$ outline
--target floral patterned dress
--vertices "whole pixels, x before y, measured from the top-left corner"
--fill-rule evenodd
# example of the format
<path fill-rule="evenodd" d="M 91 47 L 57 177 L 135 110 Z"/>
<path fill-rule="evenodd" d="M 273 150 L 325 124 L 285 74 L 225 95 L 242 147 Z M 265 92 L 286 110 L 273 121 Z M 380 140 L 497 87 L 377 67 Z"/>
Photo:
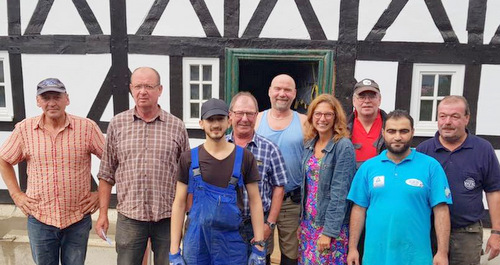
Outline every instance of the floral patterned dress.
<path fill-rule="evenodd" d="M 348 225 L 346 224 L 342 225 L 339 236 L 336 238 L 332 238 L 331 242 L 330 249 L 322 252 L 317 252 L 317 243 L 320 235 L 322 234 L 323 226 L 317 226 L 313 221 L 317 213 L 317 195 L 319 180 L 319 173 L 322 160 L 312 155 L 307 164 L 306 174 L 307 196 L 304 208 L 303 219 L 301 220 L 300 227 L 301 231 L 299 239 L 299 264 L 347 264 L 348 236 Z"/>

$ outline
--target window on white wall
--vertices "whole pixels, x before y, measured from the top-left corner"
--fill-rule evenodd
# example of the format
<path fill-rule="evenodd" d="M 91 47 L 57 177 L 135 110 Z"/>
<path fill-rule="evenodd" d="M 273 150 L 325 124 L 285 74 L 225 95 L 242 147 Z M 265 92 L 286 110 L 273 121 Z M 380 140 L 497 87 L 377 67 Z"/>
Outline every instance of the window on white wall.
<path fill-rule="evenodd" d="M 450 95 L 463 95 L 465 65 L 448 65 L 426 64 L 414 64 L 413 70 L 412 93 L 410 112 L 415 122 L 415 134 L 418 136 L 433 136 L 437 129 L 437 106 L 444 97 Z"/>
<path fill-rule="evenodd" d="M 8 58 L 8 53 L 0 53 L 0 121 L 13 121 L 12 97 L 10 80 L 9 78 L 10 74 Z"/>
<path fill-rule="evenodd" d="M 187 128 L 199 128 L 199 122 L 201 114 L 201 105 L 210 98 L 219 98 L 219 58 L 183 58 L 183 119 Z"/>

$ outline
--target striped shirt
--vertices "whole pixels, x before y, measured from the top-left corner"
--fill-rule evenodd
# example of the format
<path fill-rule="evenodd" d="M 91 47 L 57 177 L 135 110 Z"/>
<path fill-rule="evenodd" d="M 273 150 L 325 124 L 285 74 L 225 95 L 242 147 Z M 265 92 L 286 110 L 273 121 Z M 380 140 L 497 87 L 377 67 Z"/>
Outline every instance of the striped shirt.
<path fill-rule="evenodd" d="M 273 188 L 277 186 L 284 186 L 287 182 L 285 162 L 279 149 L 275 144 L 266 138 L 256 133 L 254 133 L 252 140 L 248 143 L 246 147 L 254 156 L 257 161 L 258 168 L 261 179 L 258 184 L 263 206 L 264 213 L 270 212 Z M 244 205 L 243 216 L 246 217 L 250 216 L 249 198 L 246 189 L 244 189 L 243 198 Z M 234 142 L 233 134 L 226 135 L 226 139 L 230 142 Z"/>
<path fill-rule="evenodd" d="M 10 136 L 0 150 L 0 157 L 11 165 L 17 164 L 23 160 L 27 160 L 27 196 L 38 201 L 35 208 L 31 211 L 31 215 L 44 224 L 51 225 L 63 229 L 81 220 L 84 215 L 81 211 L 80 201 L 89 197 L 91 188 L 91 154 L 101 157 L 104 146 L 104 136 L 96 123 L 89 119 L 66 114 L 65 126 L 54 136 L 44 128 L 43 115 L 26 119 L 18 123 Z"/>
<path fill-rule="evenodd" d="M 112 185 L 116 184 L 116 190 L 118 203 L 117 208 L 118 212 L 133 220 L 156 222 L 171 216 L 171 208 L 175 194 L 177 166 L 181 152 L 189 150 L 189 144 L 187 132 L 182 121 L 171 114 L 161 110 L 156 118 L 149 121 L 142 120 L 137 114 L 134 108 L 116 115 L 110 122 L 107 133 L 106 145 L 100 167 L 98 178 L 106 181 Z"/>

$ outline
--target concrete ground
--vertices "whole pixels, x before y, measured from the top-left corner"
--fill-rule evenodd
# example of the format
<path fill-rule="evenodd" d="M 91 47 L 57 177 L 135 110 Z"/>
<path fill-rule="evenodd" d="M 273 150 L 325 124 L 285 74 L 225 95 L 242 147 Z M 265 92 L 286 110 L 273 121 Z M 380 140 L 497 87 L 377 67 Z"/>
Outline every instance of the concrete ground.
<path fill-rule="evenodd" d="M 0 264 L 5 265 L 34 265 L 31 255 L 28 238 L 26 230 L 26 217 L 17 209 L 11 205 L 0 205 Z M 88 265 L 116 264 L 116 254 L 114 245 L 109 245 L 98 237 L 93 231 L 91 231 L 89 240 L 86 263 Z M 111 224 L 108 235 L 114 243 L 115 227 L 113 221 L 116 221 L 116 211 L 111 210 L 109 214 Z M 278 244 L 277 233 L 275 235 L 275 247 L 272 256 L 272 264 L 279 264 L 279 260 L 280 256 Z M 500 265 L 500 256 L 488 262 L 486 254 L 481 258 L 481 265 Z M 486 242 L 490 235 L 490 230 L 485 228 L 483 247 L 485 246 Z M 94 213 L 93 218 L 94 223 L 98 216 Z"/>

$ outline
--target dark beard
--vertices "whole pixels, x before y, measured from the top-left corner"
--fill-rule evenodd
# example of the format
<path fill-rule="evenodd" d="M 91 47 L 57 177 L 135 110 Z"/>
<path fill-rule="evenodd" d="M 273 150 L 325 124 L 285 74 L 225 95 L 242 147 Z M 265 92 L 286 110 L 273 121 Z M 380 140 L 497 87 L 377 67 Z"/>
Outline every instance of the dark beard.
<path fill-rule="evenodd" d="M 406 152 L 407 152 L 411 145 L 410 142 L 408 142 L 405 144 L 399 149 L 394 149 L 390 144 L 386 142 L 385 145 L 386 145 L 386 149 L 390 152 L 396 155 L 400 155 L 405 153 Z"/>

